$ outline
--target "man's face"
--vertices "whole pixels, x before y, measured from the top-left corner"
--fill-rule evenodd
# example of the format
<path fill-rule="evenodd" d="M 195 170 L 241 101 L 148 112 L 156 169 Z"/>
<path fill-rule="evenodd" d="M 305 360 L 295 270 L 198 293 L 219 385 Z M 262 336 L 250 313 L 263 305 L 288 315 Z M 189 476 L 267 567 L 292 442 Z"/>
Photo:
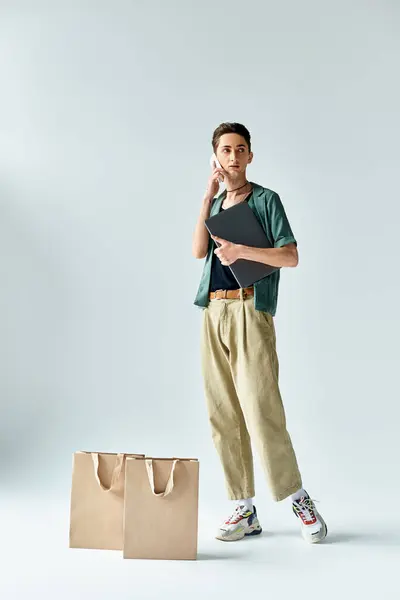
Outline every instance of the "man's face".
<path fill-rule="evenodd" d="M 216 153 L 218 159 L 222 167 L 228 172 L 230 177 L 234 179 L 246 171 L 247 165 L 251 163 L 253 158 L 253 153 L 249 151 L 247 144 L 244 138 L 238 134 L 232 133 L 221 135 Z"/>

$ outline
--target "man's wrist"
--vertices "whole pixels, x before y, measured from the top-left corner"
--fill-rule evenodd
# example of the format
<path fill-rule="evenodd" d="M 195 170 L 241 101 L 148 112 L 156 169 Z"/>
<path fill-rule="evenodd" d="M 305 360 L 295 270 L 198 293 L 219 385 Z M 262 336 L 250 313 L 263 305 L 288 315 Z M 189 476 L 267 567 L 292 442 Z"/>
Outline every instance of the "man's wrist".
<path fill-rule="evenodd" d="M 207 218 L 209 217 L 211 210 L 211 201 L 204 198 L 201 207 L 201 215 Z"/>
<path fill-rule="evenodd" d="M 250 248 L 247 246 L 243 245 L 239 245 L 239 258 L 242 259 L 248 259 L 249 251 Z"/>
<path fill-rule="evenodd" d="M 202 204 L 205 205 L 211 206 L 213 198 L 214 197 L 210 197 L 206 195 L 204 196 L 203 197 Z"/>

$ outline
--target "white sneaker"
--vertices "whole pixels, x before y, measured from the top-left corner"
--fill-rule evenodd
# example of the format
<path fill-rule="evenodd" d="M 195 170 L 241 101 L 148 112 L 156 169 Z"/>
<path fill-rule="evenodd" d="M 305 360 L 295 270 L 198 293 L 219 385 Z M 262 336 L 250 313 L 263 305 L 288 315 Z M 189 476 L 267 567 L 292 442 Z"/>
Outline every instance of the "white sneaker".
<path fill-rule="evenodd" d="M 218 531 L 216 538 L 222 541 L 236 541 L 248 536 L 255 536 L 261 534 L 262 530 L 257 517 L 256 507 L 253 505 L 253 511 L 250 511 L 245 505 L 238 505 L 235 509 L 233 513 L 221 526 Z"/>
<path fill-rule="evenodd" d="M 310 543 L 317 543 L 323 540 L 327 534 L 327 527 L 325 522 L 322 517 L 318 512 L 315 507 L 314 501 L 307 495 L 292 503 L 293 511 L 298 518 L 300 519 L 302 535 L 305 540 Z"/>

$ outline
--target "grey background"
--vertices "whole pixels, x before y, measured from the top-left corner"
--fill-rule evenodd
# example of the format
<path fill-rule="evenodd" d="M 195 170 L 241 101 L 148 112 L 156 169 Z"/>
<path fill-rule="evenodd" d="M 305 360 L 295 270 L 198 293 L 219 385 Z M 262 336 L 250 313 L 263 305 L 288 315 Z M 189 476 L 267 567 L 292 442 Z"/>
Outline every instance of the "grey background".
<path fill-rule="evenodd" d="M 1 324 L 0 433 L 1 487 L 10 525 L 9 544 L 22 542 L 18 528 L 41 526 L 39 537 L 50 530 L 38 515 L 54 513 L 52 530 L 60 533 L 45 550 L 66 545 L 71 459 L 74 450 L 126 451 L 165 456 L 198 456 L 201 462 L 200 523 L 212 529 L 228 510 L 221 469 L 210 438 L 202 390 L 199 348 L 201 310 L 192 305 L 204 263 L 191 257 L 191 239 L 209 173 L 212 131 L 222 121 L 242 121 L 251 131 L 255 158 L 247 176 L 280 194 L 299 245 L 300 266 L 282 272 L 276 324 L 282 388 L 288 422 L 307 490 L 321 502 L 321 510 L 348 542 L 350 528 L 387 520 L 389 550 L 399 484 L 398 420 L 400 416 L 397 379 L 399 356 L 398 193 L 397 186 L 399 113 L 399 5 L 393 1 L 279 2 L 120 2 L 2 2 L 0 6 L 0 226 Z M 257 499 L 269 519 L 296 527 L 288 504 L 273 505 L 257 462 Z M 365 577 L 368 560 L 350 546 L 346 551 Z M 35 553 L 36 532 L 21 536 Z M 165 593 L 177 593 L 174 584 L 165 582 Z M 36 572 L 32 586 L 44 583 Z M 69 590 L 78 597 L 81 586 Z M 139 598 L 153 597 L 147 589 Z"/>

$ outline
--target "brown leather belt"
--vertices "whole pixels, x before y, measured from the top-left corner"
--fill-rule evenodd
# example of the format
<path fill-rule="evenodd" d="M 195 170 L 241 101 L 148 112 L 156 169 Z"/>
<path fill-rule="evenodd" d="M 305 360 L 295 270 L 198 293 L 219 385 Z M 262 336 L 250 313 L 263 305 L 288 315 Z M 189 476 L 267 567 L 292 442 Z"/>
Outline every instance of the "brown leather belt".
<path fill-rule="evenodd" d="M 237 290 L 218 290 L 209 294 L 209 299 L 240 299 L 240 289 Z M 247 288 L 243 288 L 243 297 L 249 297 L 254 295 L 254 287 L 249 287 Z"/>

